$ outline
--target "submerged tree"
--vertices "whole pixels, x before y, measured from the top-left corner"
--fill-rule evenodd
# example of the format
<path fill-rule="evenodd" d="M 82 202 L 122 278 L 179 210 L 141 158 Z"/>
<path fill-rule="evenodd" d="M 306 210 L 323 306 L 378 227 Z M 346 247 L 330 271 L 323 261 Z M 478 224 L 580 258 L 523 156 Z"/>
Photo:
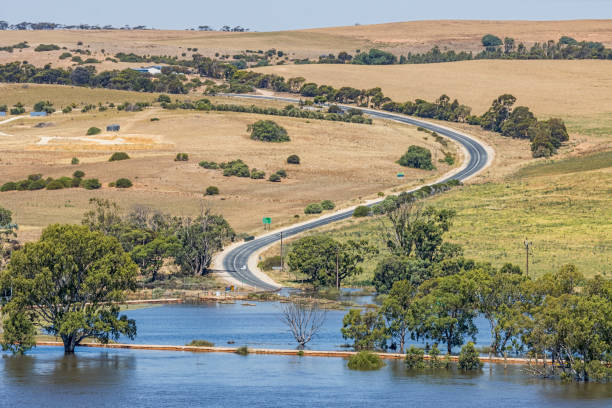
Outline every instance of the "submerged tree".
<path fill-rule="evenodd" d="M 288 327 L 298 344 L 298 348 L 302 349 L 317 333 L 324 324 L 326 317 L 326 311 L 320 309 L 317 303 L 309 304 L 301 301 L 282 304 L 281 309 L 282 316 L 281 319 Z"/>
<path fill-rule="evenodd" d="M 63 339 L 65 353 L 71 353 L 85 338 L 94 338 L 104 343 L 123 335 L 134 338 L 136 334 L 135 321 L 119 315 L 119 307 L 117 303 L 123 300 L 125 291 L 135 289 L 136 266 L 115 238 L 90 230 L 86 226 L 64 225 L 52 225 L 45 229 L 39 241 L 26 244 L 24 248 L 13 253 L 9 266 L 1 275 L 1 287 L 12 287 L 12 296 L 5 309 L 4 333 L 2 347 L 17 353 L 23 353 L 32 347 L 35 328 L 41 328 L 45 332 Z"/>

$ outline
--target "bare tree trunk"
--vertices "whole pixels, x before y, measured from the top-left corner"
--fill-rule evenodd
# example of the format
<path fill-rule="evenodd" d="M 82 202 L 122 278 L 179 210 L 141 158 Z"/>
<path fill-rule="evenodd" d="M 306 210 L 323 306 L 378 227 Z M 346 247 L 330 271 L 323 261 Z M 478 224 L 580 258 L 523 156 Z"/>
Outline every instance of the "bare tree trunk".
<path fill-rule="evenodd" d="M 288 326 L 290 331 L 298 344 L 298 349 L 303 349 L 308 342 L 313 338 L 322 326 L 326 317 L 326 311 L 320 309 L 316 303 L 312 304 L 308 304 L 302 301 L 287 303 L 281 306 L 281 311 L 282 315 L 281 320 Z"/>

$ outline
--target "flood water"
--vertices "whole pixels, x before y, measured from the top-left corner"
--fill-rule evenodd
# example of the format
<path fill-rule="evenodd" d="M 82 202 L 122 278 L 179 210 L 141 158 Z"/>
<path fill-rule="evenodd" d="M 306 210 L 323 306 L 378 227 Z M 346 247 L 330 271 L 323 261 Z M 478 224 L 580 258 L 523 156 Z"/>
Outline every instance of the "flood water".
<path fill-rule="evenodd" d="M 250 407 L 404 407 L 408 406 L 431 407 L 606 407 L 612 403 L 612 387 L 600 384 L 566 384 L 554 381 L 533 379 L 523 374 L 518 367 L 486 366 L 480 373 L 466 375 L 455 371 L 408 371 L 402 361 L 391 361 L 378 372 L 361 372 L 349 370 L 344 359 L 335 358 L 261 355 L 238 356 L 234 354 L 120 350 L 79 349 L 76 355 L 64 356 L 60 348 L 40 347 L 27 356 L 19 357 L 4 355 L 0 359 L 0 406 L 21 407 L 39 406 L 52 407 L 92 406 L 99 407 Z"/>
<path fill-rule="evenodd" d="M 223 353 L 198 353 L 132 350 L 111 350 L 79 348 L 74 356 L 65 356 L 60 347 L 39 347 L 22 357 L 3 354 L 0 360 L 0 407 L 58 406 L 65 407 L 75 406 L 120 407 L 124 406 L 163 407 L 205 406 L 210 407 L 363 407 L 394 406 L 447 407 L 603 407 L 612 405 L 612 386 L 599 384 L 568 384 L 550 380 L 535 379 L 522 372 L 519 366 L 486 365 L 480 373 L 465 374 L 454 370 L 408 371 L 402 361 L 389 361 L 382 370 L 374 372 L 358 372 L 347 369 L 345 359 L 335 358 L 263 355 L 241 356 Z M 280 303 L 254 302 L 256 306 L 237 304 L 170 305 L 141 309 L 126 310 L 126 314 L 137 321 L 138 335 L 134 343 L 183 345 L 194 339 L 205 339 L 223 347 L 231 339 L 236 346 L 247 345 L 253 347 L 294 348 L 295 344 L 280 319 Z M 339 349 L 344 342 L 340 333 L 341 321 L 346 311 L 330 311 L 321 333 L 309 346 L 313 349 Z M 489 344 L 488 323 L 480 318 L 478 324 L 481 330 L 477 341 L 483 345 Z"/>

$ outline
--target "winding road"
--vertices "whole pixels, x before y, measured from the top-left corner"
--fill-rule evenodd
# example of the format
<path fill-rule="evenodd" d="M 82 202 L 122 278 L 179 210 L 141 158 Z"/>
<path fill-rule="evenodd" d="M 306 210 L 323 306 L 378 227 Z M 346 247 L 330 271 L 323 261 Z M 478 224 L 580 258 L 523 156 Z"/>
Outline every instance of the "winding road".
<path fill-rule="evenodd" d="M 352 207 L 321 218 L 275 231 L 253 240 L 235 245 L 226 249 L 218 258 L 223 269 L 233 280 L 260 290 L 269 291 L 275 291 L 281 288 L 277 285 L 273 284 L 271 280 L 264 279 L 258 273 L 250 270 L 254 268 L 253 264 L 249 265 L 249 259 L 263 248 L 268 246 L 281 239 L 281 231 L 283 239 L 332 223 L 350 218 L 355 211 Z M 422 127 L 449 138 L 459 143 L 466 153 L 466 160 L 461 168 L 436 181 L 436 183 L 454 179 L 464 181 L 482 171 L 491 161 L 492 155 L 486 145 L 469 136 L 442 126 L 399 114 L 359 108 L 365 113 L 374 118 L 391 120 Z M 299 99 L 259 95 L 230 95 L 234 97 L 283 101 L 294 103 L 299 102 Z M 379 199 L 366 204 L 373 205 L 383 200 Z"/>

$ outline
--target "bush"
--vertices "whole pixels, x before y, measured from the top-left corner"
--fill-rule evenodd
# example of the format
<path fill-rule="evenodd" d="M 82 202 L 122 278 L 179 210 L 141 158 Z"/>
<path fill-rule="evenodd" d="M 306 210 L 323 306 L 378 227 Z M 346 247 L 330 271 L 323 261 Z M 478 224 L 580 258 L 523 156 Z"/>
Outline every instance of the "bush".
<path fill-rule="evenodd" d="M 214 347 L 214 343 L 204 340 L 192 340 L 190 343 L 186 344 L 186 346 L 203 347 Z"/>
<path fill-rule="evenodd" d="M 49 190 L 57 190 L 65 188 L 65 187 L 64 183 L 60 180 L 56 180 L 58 179 L 50 181 L 46 186 L 46 189 Z"/>
<path fill-rule="evenodd" d="M 74 165 L 78 165 L 80 162 L 78 158 L 77 157 L 73 157 L 71 160 L 71 164 Z"/>
<path fill-rule="evenodd" d="M 251 171 L 251 176 L 250 174 L 251 179 L 264 179 L 265 177 L 265 173 L 264 171 L 253 168 Z"/>
<path fill-rule="evenodd" d="M 291 141 L 285 129 L 277 124 L 273 121 L 269 120 L 260 120 L 252 124 L 247 126 L 247 131 L 251 133 L 251 139 L 260 141 L 271 142 L 284 142 Z"/>
<path fill-rule="evenodd" d="M 476 370 L 481 369 L 482 363 L 476 350 L 473 342 L 469 342 L 463 346 L 460 352 L 458 359 L 459 368 L 463 370 Z"/>
<path fill-rule="evenodd" d="M 370 208 L 366 206 L 359 206 L 357 207 L 356 207 L 353 213 L 353 217 L 365 217 L 369 215 L 370 213 Z"/>
<path fill-rule="evenodd" d="M 300 160 L 299 156 L 294 154 L 295 155 L 290 155 L 287 159 L 287 163 L 290 164 L 300 164 Z"/>
<path fill-rule="evenodd" d="M 282 178 L 287 178 L 287 174 L 285 170 L 283 169 L 281 169 L 277 171 L 276 174 Z"/>
<path fill-rule="evenodd" d="M 275 173 L 270 175 L 268 180 L 271 182 L 280 182 L 281 180 L 281 176 L 279 174 Z"/>
<path fill-rule="evenodd" d="M 119 178 L 115 183 L 115 187 L 120 188 L 129 188 L 133 186 L 132 182 L 129 179 L 125 178 Z"/>
<path fill-rule="evenodd" d="M 62 109 L 62 113 L 67 114 L 71 112 L 72 112 L 72 107 L 70 106 L 68 106 Z"/>
<path fill-rule="evenodd" d="M 280 267 L 281 263 L 281 259 L 279 255 L 275 255 L 264 259 L 263 261 L 259 262 L 258 267 L 263 270 L 265 271 L 269 271 L 273 269 L 273 267 Z"/>
<path fill-rule="evenodd" d="M 354 370 L 370 371 L 375 370 L 382 368 L 385 364 L 382 360 L 378 355 L 371 352 L 365 351 L 361 351 L 350 357 L 348 363 L 348 368 Z"/>
<path fill-rule="evenodd" d="M 159 102 L 166 103 L 171 103 L 171 99 L 168 95 L 162 94 L 157 98 L 158 103 Z"/>
<path fill-rule="evenodd" d="M 177 153 L 177 154 L 174 160 L 177 161 L 188 161 L 188 154 L 186 153 Z"/>
<path fill-rule="evenodd" d="M 113 188 L 116 186 L 115 183 L 116 182 L 109 182 L 108 185 L 108 187 Z"/>
<path fill-rule="evenodd" d="M 123 152 L 114 152 L 109 159 L 109 162 L 125 160 L 130 159 L 129 155 L 127 153 Z"/>
<path fill-rule="evenodd" d="M 330 200 L 325 200 L 321 201 L 320 205 L 323 210 L 332 210 L 335 208 L 335 204 Z"/>
<path fill-rule="evenodd" d="M 38 190 L 42 189 L 46 187 L 46 183 L 44 180 L 40 179 L 37 180 L 33 181 L 32 180 L 29 184 L 27 188 L 29 190 Z"/>
<path fill-rule="evenodd" d="M 80 170 L 76 170 L 73 174 L 73 177 L 78 178 L 82 178 L 86 175 L 85 174 L 84 172 Z"/>
<path fill-rule="evenodd" d="M 488 34 L 482 37 L 482 45 L 486 47 L 494 47 L 502 45 L 502 40 L 498 37 L 494 35 L 490 34 Z"/>
<path fill-rule="evenodd" d="M 248 167 L 242 160 L 238 159 L 227 163 L 221 163 L 220 167 L 224 169 L 223 174 L 225 176 L 250 177 L 250 171 Z"/>
<path fill-rule="evenodd" d="M 152 122 L 161 120 L 159 118 L 155 117 L 154 117 L 149 120 Z"/>
<path fill-rule="evenodd" d="M 32 174 L 28 175 L 28 180 L 33 181 L 41 180 L 42 178 L 42 174 L 38 173 L 39 174 Z"/>
<path fill-rule="evenodd" d="M 234 352 L 239 355 L 245 356 L 249 354 L 249 351 L 247 346 L 241 346 Z"/>
<path fill-rule="evenodd" d="M 75 177 L 72 179 L 71 186 L 74 187 L 79 187 L 81 185 L 82 181 L 82 179 L 77 177 Z"/>
<path fill-rule="evenodd" d="M 14 182 L 7 182 L 0 187 L 0 191 L 3 192 L 17 190 L 17 184 Z"/>
<path fill-rule="evenodd" d="M 406 153 L 396 162 L 403 166 L 408 167 L 427 170 L 433 170 L 434 167 L 431 161 L 431 153 L 428 149 L 415 145 L 411 145 L 408 149 Z"/>
<path fill-rule="evenodd" d="M 49 51 L 60 50 L 60 48 L 58 45 L 52 44 L 39 44 L 34 50 L 34 51 L 39 52 L 44 52 Z"/>
<path fill-rule="evenodd" d="M 96 127 L 90 127 L 87 131 L 86 135 L 95 135 L 101 133 L 101 129 L 100 129 Z"/>
<path fill-rule="evenodd" d="M 206 169 L 218 169 L 219 167 L 219 165 L 218 164 L 214 162 L 204 161 L 200 161 L 198 165 Z"/>
<path fill-rule="evenodd" d="M 323 209 L 321 205 L 317 203 L 312 203 L 314 204 L 310 204 L 305 208 L 304 213 L 307 214 L 318 214 L 322 213 Z"/>
<path fill-rule="evenodd" d="M 85 189 L 90 190 L 99 189 L 101 186 L 101 184 L 97 178 L 90 178 L 92 179 L 87 179 L 82 181 L 82 185 Z"/>
<path fill-rule="evenodd" d="M 13 115 L 19 115 L 25 113 L 25 109 L 22 107 L 15 107 L 10 109 L 10 114 Z"/>
<path fill-rule="evenodd" d="M 406 353 L 405 362 L 407 367 L 411 369 L 423 368 L 425 367 L 424 356 L 424 352 L 422 349 L 411 346 Z"/>
<path fill-rule="evenodd" d="M 72 187 L 72 181 L 73 179 L 69 177 L 63 176 L 58 179 L 58 181 L 60 181 L 65 188 L 69 188 Z"/>
<path fill-rule="evenodd" d="M 219 188 L 215 186 L 210 186 L 206 188 L 206 190 L 205 194 L 208 195 L 218 195 L 219 193 Z"/>

